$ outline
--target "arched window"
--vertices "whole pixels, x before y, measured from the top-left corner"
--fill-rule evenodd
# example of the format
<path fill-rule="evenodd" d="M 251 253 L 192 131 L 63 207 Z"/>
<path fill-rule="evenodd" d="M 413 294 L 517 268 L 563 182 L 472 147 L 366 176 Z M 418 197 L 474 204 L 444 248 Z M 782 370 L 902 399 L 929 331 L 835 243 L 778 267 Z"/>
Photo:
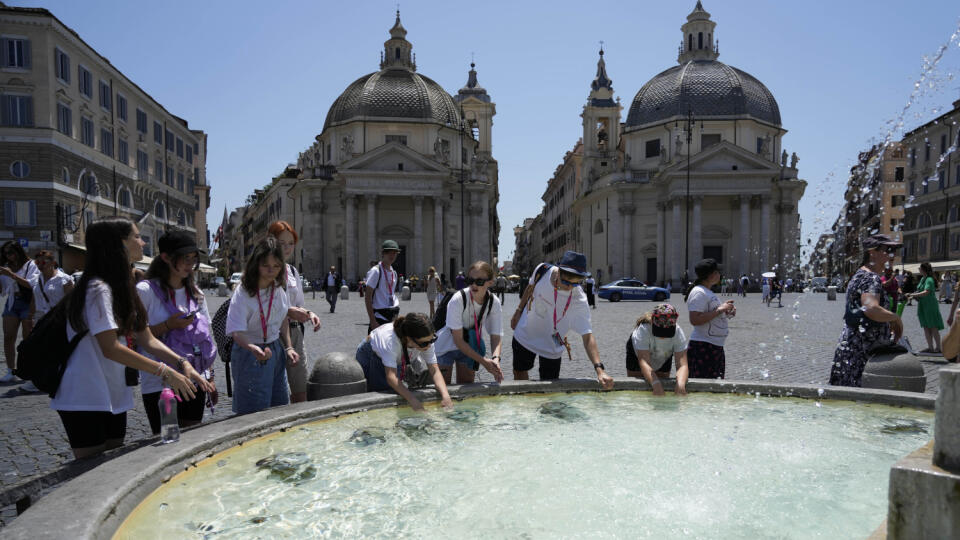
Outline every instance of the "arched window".
<path fill-rule="evenodd" d="M 949 222 L 953 222 L 957 221 L 958 217 L 958 209 L 956 205 L 952 206 L 951 207 L 949 213 Z"/>
<path fill-rule="evenodd" d="M 698 34 L 698 49 L 703 49 L 703 34 L 704 33 L 700 32 Z"/>
<path fill-rule="evenodd" d="M 82 193 L 92 196 L 98 196 L 98 190 L 96 177 L 91 172 L 82 176 L 79 182 L 79 187 Z"/>
<path fill-rule="evenodd" d="M 688 51 L 693 49 L 693 36 L 694 35 L 690 34 L 688 36 Z"/>
<path fill-rule="evenodd" d="M 919 228 L 925 228 L 931 226 L 931 217 L 929 213 L 924 213 L 919 216 Z"/>
<path fill-rule="evenodd" d="M 604 230 L 602 220 L 598 219 L 595 223 L 594 228 L 594 234 L 604 233 L 603 232 Z"/>
<path fill-rule="evenodd" d="M 68 168 L 63 166 L 62 171 L 62 182 L 65 184 L 69 185 L 70 183 L 70 173 Z"/>
<path fill-rule="evenodd" d="M 21 160 L 17 160 L 12 163 L 10 167 L 10 174 L 16 178 L 26 178 L 30 173 L 30 167 L 28 163 Z"/>
<path fill-rule="evenodd" d="M 186 223 L 186 216 L 182 209 L 178 211 L 177 218 L 177 224 L 183 227 Z"/>
<path fill-rule="evenodd" d="M 161 219 L 165 219 L 166 215 L 165 208 L 162 202 L 157 201 L 154 212 L 157 218 Z"/>
<path fill-rule="evenodd" d="M 119 188 L 117 196 L 117 201 L 119 206 L 128 208 L 132 206 L 132 200 L 131 195 L 129 190 L 125 188 Z"/>

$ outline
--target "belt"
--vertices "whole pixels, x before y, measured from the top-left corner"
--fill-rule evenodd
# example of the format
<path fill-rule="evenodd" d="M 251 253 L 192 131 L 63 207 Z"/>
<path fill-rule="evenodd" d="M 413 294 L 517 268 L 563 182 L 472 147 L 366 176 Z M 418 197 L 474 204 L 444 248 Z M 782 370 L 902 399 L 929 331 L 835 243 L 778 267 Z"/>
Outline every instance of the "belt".
<path fill-rule="evenodd" d="M 291 327 L 299 328 L 302 331 L 305 327 L 304 323 L 297 321 L 290 321 L 289 323 Z"/>

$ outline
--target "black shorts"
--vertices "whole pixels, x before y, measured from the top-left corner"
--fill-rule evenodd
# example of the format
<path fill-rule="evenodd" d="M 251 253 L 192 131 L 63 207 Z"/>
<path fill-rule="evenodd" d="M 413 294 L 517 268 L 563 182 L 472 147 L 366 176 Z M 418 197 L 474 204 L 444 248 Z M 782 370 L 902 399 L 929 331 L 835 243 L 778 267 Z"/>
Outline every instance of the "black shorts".
<path fill-rule="evenodd" d="M 115 414 L 104 411 L 61 411 L 57 410 L 64 426 L 71 448 L 85 448 L 103 445 L 108 440 L 123 440 L 126 432 L 127 418 L 126 412 Z"/>
<path fill-rule="evenodd" d="M 526 348 L 514 337 L 511 344 L 513 355 L 513 369 L 516 371 L 530 371 L 533 367 L 537 354 Z M 558 379 L 561 365 L 561 358 L 546 358 L 540 355 L 540 364 L 539 371 L 541 380 Z"/>
<path fill-rule="evenodd" d="M 639 359 L 633 346 L 632 337 L 627 339 L 625 356 L 626 370 L 637 372 L 641 371 Z M 669 374 L 671 369 L 671 360 L 669 357 L 661 366 L 652 370 L 656 373 L 664 373 Z"/>
<path fill-rule="evenodd" d="M 185 422 L 195 423 L 202 421 L 206 399 L 206 392 L 195 388 L 195 398 L 190 400 L 185 400 L 177 403 L 177 408 L 178 424 L 183 428 Z M 160 432 L 160 417 L 159 402 L 160 392 L 152 392 L 154 393 L 143 394 L 142 398 L 152 433 L 157 436 Z"/>

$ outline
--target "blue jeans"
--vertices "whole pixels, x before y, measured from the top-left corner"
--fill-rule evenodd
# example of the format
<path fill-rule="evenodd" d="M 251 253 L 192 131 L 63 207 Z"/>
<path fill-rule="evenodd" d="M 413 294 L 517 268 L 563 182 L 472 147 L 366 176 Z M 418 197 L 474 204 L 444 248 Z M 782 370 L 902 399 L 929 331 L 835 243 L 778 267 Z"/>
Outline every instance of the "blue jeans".
<path fill-rule="evenodd" d="M 234 343 L 231 353 L 232 374 L 234 391 L 233 402 L 233 412 L 237 414 L 246 414 L 289 403 L 288 384 L 286 374 L 286 355 L 281 340 L 278 339 L 266 345 L 271 351 L 271 356 L 264 364 L 260 364 L 251 352 Z"/>
<path fill-rule="evenodd" d="M 394 391 L 387 382 L 385 375 L 385 369 L 381 359 L 377 353 L 373 351 L 370 340 L 364 339 L 358 347 L 356 353 L 356 359 L 363 370 L 367 383 L 367 391 Z"/>

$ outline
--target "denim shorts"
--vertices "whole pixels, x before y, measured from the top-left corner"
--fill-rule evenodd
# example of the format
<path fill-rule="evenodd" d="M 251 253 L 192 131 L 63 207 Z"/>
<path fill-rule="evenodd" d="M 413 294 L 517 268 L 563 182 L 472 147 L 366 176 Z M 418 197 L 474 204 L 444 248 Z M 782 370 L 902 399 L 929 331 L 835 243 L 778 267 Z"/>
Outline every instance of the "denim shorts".
<path fill-rule="evenodd" d="M 367 392 L 380 391 L 394 391 L 387 382 L 385 374 L 385 369 L 381 359 L 377 353 L 373 351 L 370 339 L 364 339 L 358 347 L 356 351 L 356 359 L 362 368 L 367 382 Z"/>
<path fill-rule="evenodd" d="M 437 362 L 440 367 L 448 367 L 452 366 L 457 362 L 463 364 L 467 367 L 476 371 L 479 367 L 478 363 L 474 360 L 458 349 L 454 349 L 443 354 L 437 357 Z"/>
<path fill-rule="evenodd" d="M 266 345 L 273 352 L 265 364 L 260 364 L 250 351 L 241 347 L 235 341 L 231 353 L 231 361 L 234 392 L 233 399 L 233 412 L 237 414 L 246 414 L 289 403 L 289 393 L 286 372 L 286 355 L 281 340 L 278 339 Z"/>
<path fill-rule="evenodd" d="M 9 308 L 5 308 L 2 314 L 3 317 L 16 317 L 22 320 L 28 319 L 29 315 L 30 301 L 24 299 L 18 296 L 15 296 L 13 301 Z"/>

